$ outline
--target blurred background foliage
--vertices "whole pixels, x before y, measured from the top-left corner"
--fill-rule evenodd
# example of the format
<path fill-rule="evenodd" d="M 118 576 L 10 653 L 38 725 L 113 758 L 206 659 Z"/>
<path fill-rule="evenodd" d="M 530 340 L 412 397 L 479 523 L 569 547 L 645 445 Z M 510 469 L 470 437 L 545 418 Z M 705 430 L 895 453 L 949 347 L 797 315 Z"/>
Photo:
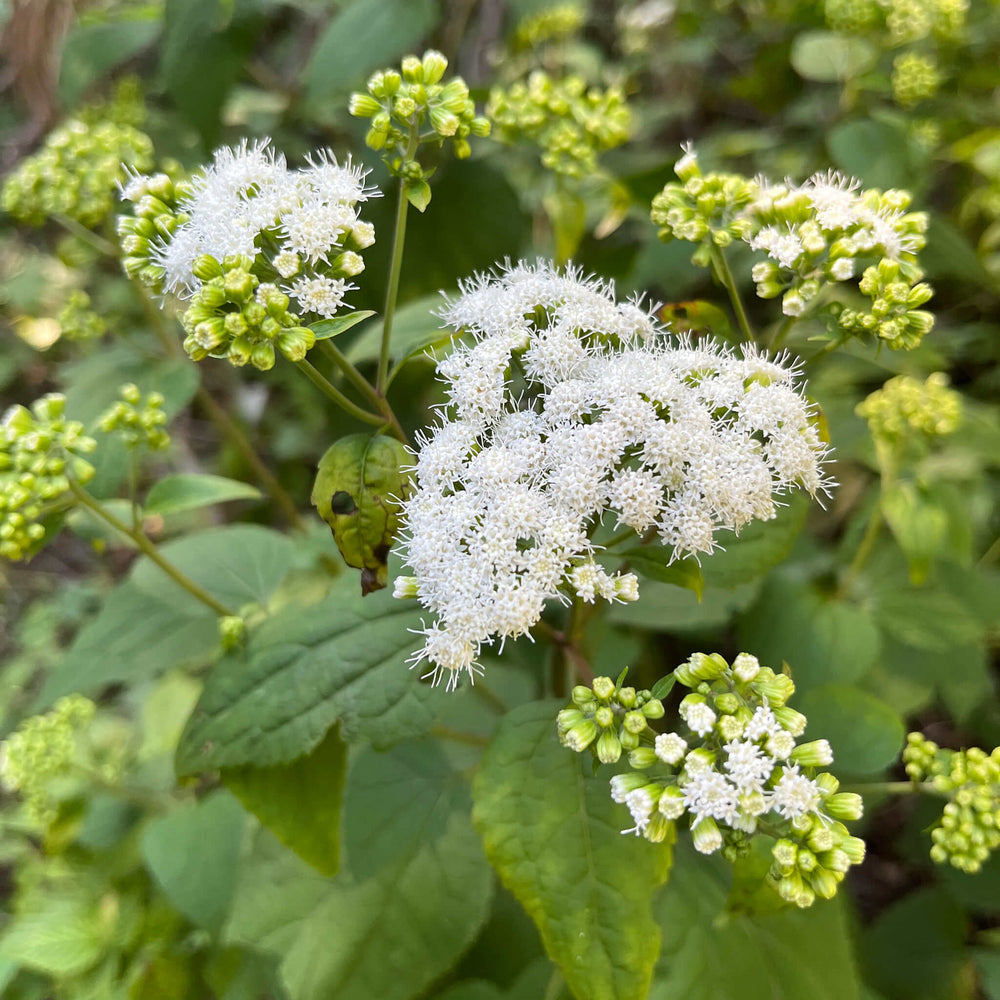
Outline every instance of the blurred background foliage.
<path fill-rule="evenodd" d="M 648 209 L 689 139 L 705 168 L 796 179 L 833 166 L 873 187 L 905 187 L 931 219 L 923 261 L 937 326 L 915 350 L 894 352 L 855 341 L 826 352 L 823 326 L 798 323 L 784 346 L 801 357 L 835 449 L 838 488 L 826 510 L 793 507 L 705 562 L 702 598 L 647 571 L 640 603 L 616 607 L 591 637 L 597 669 L 614 675 L 628 661 L 645 687 L 696 649 L 754 652 L 765 664 L 790 664 L 810 725 L 833 743 L 841 770 L 859 779 L 902 778 L 898 758 L 909 728 L 952 748 L 999 743 L 1000 525 L 996 502 L 1000 444 L 1000 7 L 990 0 L 652 0 L 551 5 L 539 0 L 3 0 L 2 166 L 8 176 L 0 234 L 0 312 L 5 326 L 0 391 L 5 406 L 64 390 L 70 413 L 87 424 L 114 401 L 123 382 L 163 394 L 173 444 L 143 469 L 146 485 L 168 470 L 255 479 L 237 437 L 218 430 L 225 418 L 260 451 L 300 508 L 306 508 L 316 461 L 332 440 L 358 426 L 322 407 L 286 366 L 266 374 L 186 361 L 114 258 L 114 186 L 120 159 L 194 169 L 219 144 L 268 134 L 293 163 L 318 145 L 371 166 L 376 184 L 386 180 L 346 102 L 371 71 L 431 45 L 441 50 L 498 122 L 467 163 L 441 155 L 428 213 L 410 217 L 394 355 L 400 358 L 435 342 L 438 292 L 505 257 L 558 256 L 663 302 L 676 328 L 729 330 L 722 296 L 683 242 L 660 243 Z M 364 831 L 403 822 L 387 805 L 364 801 L 364 788 L 388 767 L 373 750 L 353 755 L 345 795 L 347 873 L 333 879 L 340 847 L 322 832 L 340 813 L 331 790 L 348 764 L 325 742 L 272 781 L 299 789 L 297 821 L 258 826 L 260 788 L 248 778 L 174 780 L 173 753 L 219 645 L 214 617 L 175 594 L 166 600 L 127 548 L 78 511 L 59 540 L 27 564 L 1 566 L 0 715 L 6 733 L 31 714 L 61 705 L 53 724 L 74 763 L 45 778 L 31 815 L 11 795 L 2 799 L 0 874 L 8 918 L 0 937 L 0 990 L 11 999 L 117 997 L 551 999 L 565 995 L 529 919 L 470 857 L 466 830 L 433 829 L 471 889 L 450 930 L 419 909 L 427 944 L 417 948 L 384 902 L 412 868 L 365 871 Z M 927 833 L 941 807 L 905 798 L 868 801 L 869 856 L 838 901 L 803 913 L 719 917 L 730 887 L 712 865 L 679 865 L 657 911 L 665 938 L 650 997 L 1000 1000 L 1000 866 L 996 857 L 975 877 L 929 861 Z M 146 527 L 205 585 L 209 552 L 226 558 L 233 604 L 257 610 L 315 605 L 341 585 L 322 565 L 335 559 L 324 527 L 282 536 L 282 513 L 248 496 L 146 513 Z M 587 170 L 552 169 L 566 136 L 502 126 L 516 83 L 537 70 L 618 95 L 631 112 L 619 131 L 593 140 Z M 886 458 L 854 407 L 891 377 L 944 372 L 961 397 L 962 420 L 948 437 L 923 440 Z M 393 399 L 404 425 L 420 426 L 440 394 L 420 353 L 394 380 Z M 539 651 L 515 647 L 490 674 L 509 705 L 534 697 Z M 352 306 L 380 310 L 390 249 L 385 237 L 372 246 Z M 386 795 L 403 794 L 410 767 L 430 791 L 443 754 L 428 746 L 398 758 Z M 438 722 L 489 735 L 496 719 L 469 700 L 440 699 Z M 113 498 L 127 473 L 127 453 L 110 445 L 96 459 L 95 495 Z M 730 258 L 756 327 L 771 336 L 770 309 L 752 295 L 748 249 Z M 378 327 L 364 324 L 342 338 L 346 355 L 363 368 L 378 358 Z M 377 234 L 391 231 L 392 198 L 371 205 Z M 57 699 L 77 691 L 97 703 L 92 717 Z M 35 187 L 25 164 L 47 157 Z M 80 190 L 82 155 L 94 189 Z M 460 789 L 447 809 L 468 809 Z"/>

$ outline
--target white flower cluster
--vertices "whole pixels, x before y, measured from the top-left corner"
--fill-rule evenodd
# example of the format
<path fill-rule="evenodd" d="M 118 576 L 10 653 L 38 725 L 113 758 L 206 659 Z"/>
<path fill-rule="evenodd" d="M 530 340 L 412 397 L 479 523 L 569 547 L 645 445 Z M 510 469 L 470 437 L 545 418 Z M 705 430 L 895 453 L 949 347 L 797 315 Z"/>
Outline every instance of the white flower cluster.
<path fill-rule="evenodd" d="M 671 345 L 638 300 L 617 304 L 611 285 L 545 264 L 519 264 L 464 284 L 463 295 L 442 313 L 447 324 L 472 335 L 437 366 L 451 399 L 441 412 L 441 423 L 423 438 L 415 467 L 415 490 L 405 505 L 406 538 L 401 549 L 415 576 L 397 579 L 397 596 L 416 596 L 438 619 L 424 630 L 425 646 L 412 659 L 431 661 L 433 678 L 454 686 L 462 670 L 474 674 L 481 643 L 523 635 L 539 620 L 546 600 L 574 594 L 586 601 L 637 599 L 638 589 L 634 575 L 610 575 L 595 562 L 590 533 L 608 510 L 637 533 L 652 532 L 677 553 L 711 553 L 717 527 L 737 530 L 751 520 L 775 516 L 775 495 L 799 486 L 813 493 L 827 487 L 820 467 L 826 450 L 810 420 L 810 408 L 795 385 L 796 369 L 747 349 L 741 357 L 717 346 Z"/>
<path fill-rule="evenodd" d="M 254 261 L 254 271 L 261 280 L 273 283 L 298 303 L 301 311 L 329 318 L 342 306 L 345 293 L 356 287 L 347 280 L 365 269 L 359 251 L 374 243 L 374 227 L 359 218 L 358 205 L 379 192 L 365 183 L 366 171 L 348 162 L 340 166 L 331 152 L 324 149 L 308 159 L 308 167 L 289 171 L 283 155 L 272 150 L 269 139 L 215 151 L 213 162 L 192 178 L 189 191 L 178 203 L 178 224 L 169 238 L 162 239 L 153 247 L 152 261 L 164 270 L 163 289 L 188 299 L 203 286 L 194 264 L 204 254 L 221 261 L 227 256 L 244 256 Z M 123 198 L 140 206 L 143 198 L 148 198 L 149 178 L 139 175 L 123 186 Z"/>
<path fill-rule="evenodd" d="M 822 739 L 796 747 L 795 734 L 783 727 L 770 707 L 760 706 L 748 721 L 730 715 L 725 729 L 730 738 L 721 744 L 718 755 L 701 748 L 689 749 L 687 741 L 675 733 L 658 734 L 653 748 L 658 761 L 680 770 L 674 783 L 660 784 L 635 771 L 611 778 L 613 800 L 628 806 L 635 826 L 622 832 L 644 834 L 656 810 L 668 821 L 675 821 L 688 812 L 697 850 L 710 854 L 722 847 L 723 841 L 719 825 L 751 835 L 770 812 L 788 821 L 812 814 L 824 823 L 819 811 L 825 794 L 817 782 L 801 773 L 802 764 L 813 767 L 830 765 L 834 759 L 828 742 Z M 717 714 L 696 694 L 682 703 L 682 714 L 689 729 L 704 740 L 716 728 Z M 732 728 L 735 722 L 741 731 L 737 734 Z"/>
<path fill-rule="evenodd" d="M 860 182 L 833 171 L 814 175 L 801 185 L 772 183 L 758 178 L 759 193 L 745 211 L 755 224 L 745 238 L 753 249 L 763 250 L 774 263 L 757 264 L 753 275 L 761 295 L 767 298 L 789 282 L 780 275 L 779 269 L 794 272 L 796 278 L 782 298 L 782 311 L 788 316 L 801 316 L 823 280 L 846 281 L 854 277 L 858 259 L 877 258 L 909 263 L 925 244 L 926 215 L 906 212 L 911 197 L 905 191 L 862 191 Z"/>

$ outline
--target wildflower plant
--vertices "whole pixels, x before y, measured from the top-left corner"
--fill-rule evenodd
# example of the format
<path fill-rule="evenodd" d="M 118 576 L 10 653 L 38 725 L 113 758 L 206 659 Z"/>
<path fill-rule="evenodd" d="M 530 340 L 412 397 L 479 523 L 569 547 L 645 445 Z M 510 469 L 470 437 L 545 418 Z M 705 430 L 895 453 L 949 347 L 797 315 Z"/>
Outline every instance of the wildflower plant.
<path fill-rule="evenodd" d="M 590 1000 L 745 995 L 847 1000 L 970 993 L 989 938 L 958 954 L 965 924 L 939 932 L 957 900 L 974 909 L 987 891 L 952 880 L 991 866 L 997 846 L 997 755 L 980 750 L 990 730 L 996 595 L 994 343 L 988 233 L 974 267 L 965 206 L 971 171 L 993 176 L 988 126 L 950 153 L 933 144 L 988 114 L 984 94 L 948 121 L 937 115 L 953 82 L 983 73 L 992 29 L 976 5 L 936 0 L 767 5 L 633 0 L 614 12 L 578 3 L 536 8 L 519 25 L 463 4 L 433 33 L 430 6 L 353 1 L 337 7 L 298 80 L 287 25 L 315 28 L 320 12 L 197 8 L 156 28 L 168 38 L 145 141 L 126 141 L 145 119 L 126 93 L 105 115 L 39 146 L 65 193 L 34 183 L 30 156 L 8 181 L 12 223 L 50 222 L 70 233 L 53 268 L 46 230 L 0 237 L 0 259 L 13 276 L 0 298 L 19 335 L 0 369 L 0 392 L 19 399 L 0 424 L 0 555 L 11 592 L 0 702 L 3 858 L 15 881 L 0 938 L 0 987 L 14 998 L 173 995 L 409 1000 L 491 992 L 472 977 L 497 940 L 506 954 L 504 995 Z M 900 985 L 898 957 L 879 959 L 912 903 L 911 929 L 949 941 L 947 981 Z M 851 895 L 867 885 L 866 852 L 917 899 L 873 899 L 863 963 L 852 957 Z M 226 46 L 266 23 L 280 44 L 259 38 L 251 85 L 226 91 Z M 938 800 L 920 851 L 894 831 L 922 814 L 882 810 L 886 793 Z M 692 121 L 705 122 L 705 149 L 740 166 L 711 172 L 687 144 L 669 184 L 670 148 Z M 900 107 L 918 108 L 927 142 L 896 114 L 857 116 L 892 88 Z M 832 89 L 787 86 L 784 61 L 801 77 L 809 47 Z M 66 41 L 72 55 L 118 6 L 91 9 Z M 109 123 L 122 141 L 115 162 L 87 152 Z M 322 133 L 331 145 L 291 165 L 283 153 Z M 121 195 L 115 228 L 95 194 L 96 189 Z M 55 334 L 32 341 L 22 320 L 34 315 Z M 979 47 L 965 68 L 954 58 L 968 32 Z M 386 68 L 378 51 L 421 48 Z M 539 932 L 510 920 L 513 897 Z M 698 299 L 713 278 L 727 303 Z M 936 330 L 925 269 L 939 292 Z"/>

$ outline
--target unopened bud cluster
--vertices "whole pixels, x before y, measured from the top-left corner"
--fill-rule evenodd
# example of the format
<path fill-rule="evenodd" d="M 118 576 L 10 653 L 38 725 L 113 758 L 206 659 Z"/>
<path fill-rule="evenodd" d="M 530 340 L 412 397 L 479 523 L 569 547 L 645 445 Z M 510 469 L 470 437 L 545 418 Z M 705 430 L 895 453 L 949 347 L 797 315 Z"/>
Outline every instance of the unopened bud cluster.
<path fill-rule="evenodd" d="M 367 92 L 352 94 L 349 109 L 353 116 L 372 119 L 365 143 L 372 149 L 382 151 L 385 162 L 394 175 L 402 178 L 408 187 L 417 188 L 430 200 L 429 188 L 424 189 L 428 175 L 415 159 L 416 147 L 421 140 L 434 140 L 440 145 L 451 140 L 456 157 L 465 158 L 472 153 L 468 137 L 489 135 L 490 122 L 477 114 L 467 86 L 462 77 L 453 77 L 442 83 L 448 64 L 447 59 L 438 51 L 428 50 L 421 58 L 411 55 L 404 58 L 400 70 L 389 69 L 375 73 L 368 81 Z"/>
<path fill-rule="evenodd" d="M 833 172 L 815 175 L 801 185 L 771 183 L 763 178 L 749 179 L 736 174 L 703 173 L 690 146 L 674 168 L 681 181 L 668 183 L 652 203 L 652 218 L 660 227 L 661 240 L 679 239 L 699 244 L 692 260 L 707 266 L 716 247 L 723 248 L 738 238 L 766 256 L 751 271 L 759 298 L 781 298 L 782 313 L 795 319 L 820 304 L 845 334 L 876 336 L 893 348 L 913 348 L 933 324 L 933 315 L 919 308 L 933 295 L 930 286 L 922 282 L 916 254 L 925 244 L 926 214 L 907 212 L 910 197 L 905 191 L 860 190 L 860 183 Z M 848 309 L 822 293 L 848 281 L 873 302 L 867 310 Z"/>
<path fill-rule="evenodd" d="M 582 4 L 571 2 L 548 7 L 528 15 L 519 22 L 515 32 L 514 43 L 516 48 L 532 48 L 546 43 L 564 39 L 575 34 L 584 26 L 586 19 L 586 9 Z"/>
<path fill-rule="evenodd" d="M 622 144 L 629 138 L 632 118 L 621 90 L 616 87 L 603 89 L 588 86 L 583 78 L 577 75 L 554 78 L 542 70 L 531 72 L 526 81 L 517 82 L 507 89 L 493 88 L 486 113 L 497 126 L 501 138 L 508 142 L 526 140 L 540 147 L 542 165 L 558 174 L 576 178 L 586 177 L 597 172 L 597 154 Z"/>
<path fill-rule="evenodd" d="M 350 164 L 340 165 L 329 151 L 319 151 L 301 170 L 287 170 L 284 158 L 263 141 L 215 151 L 213 161 L 183 185 L 177 185 L 165 174 L 134 177 L 123 188 L 122 197 L 134 205 L 134 215 L 119 221 L 126 270 L 155 289 L 192 301 L 181 319 L 187 335 L 183 345 L 192 358 L 225 357 L 234 365 L 251 364 L 263 371 L 274 366 L 276 350 L 292 361 L 301 361 L 316 339 L 306 324 L 335 316 L 345 305 L 345 295 L 357 287 L 349 281 L 365 268 L 360 251 L 374 243 L 374 227 L 359 218 L 358 205 L 376 192 L 365 184 L 366 171 Z M 297 312 L 288 310 L 294 300 Z"/>
<path fill-rule="evenodd" d="M 627 751 L 631 769 L 611 779 L 612 798 L 629 809 L 634 825 L 626 830 L 653 842 L 673 842 L 677 823 L 686 815 L 695 848 L 705 854 L 720 852 L 731 862 L 748 853 L 750 837 L 760 833 L 775 839 L 767 882 L 787 903 L 806 908 L 818 896 L 831 899 L 850 866 L 863 861 L 865 844 L 843 825 L 862 816 L 861 796 L 839 791 L 839 780 L 825 769 L 834 761 L 830 745 L 823 739 L 799 743 L 807 718 L 787 705 L 795 686 L 789 677 L 760 665 L 755 656 L 741 652 L 731 664 L 718 654 L 696 653 L 673 673 L 678 682 L 691 689 L 679 706 L 688 733 L 658 732 L 645 720 L 660 718 L 662 704 L 650 696 L 646 703 L 658 706 L 652 713 L 622 706 L 620 694 L 600 699 L 607 677 L 595 681 L 592 695 L 586 687 L 573 690 L 574 705 L 558 714 L 558 727 L 562 744 L 578 751 L 590 748 L 602 762 L 614 761 L 615 740 Z M 621 735 L 635 731 L 627 744 Z"/>
<path fill-rule="evenodd" d="M 929 56 L 914 52 L 907 52 L 896 57 L 893 63 L 891 82 L 894 100 L 902 106 L 909 107 L 935 95 L 942 81 L 942 76 L 936 60 Z"/>
<path fill-rule="evenodd" d="M 51 216 L 65 216 L 87 227 L 97 227 L 114 209 L 116 185 L 126 176 L 126 168 L 144 171 L 152 167 L 152 143 L 148 136 L 131 125 L 112 120 L 92 120 L 77 117 L 67 121 L 52 131 L 39 151 L 23 160 L 3 184 L 2 208 L 15 218 L 30 225 L 41 226 Z"/>
<path fill-rule="evenodd" d="M 475 673 L 481 644 L 525 635 L 537 623 L 548 600 L 633 601 L 639 597 L 635 574 L 609 573 L 596 561 L 591 529 L 609 513 L 640 535 L 656 535 L 677 554 L 712 552 L 719 527 L 736 530 L 753 520 L 775 517 L 775 497 L 797 487 L 814 494 L 827 488 L 821 465 L 826 452 L 796 381 L 796 370 L 749 348 L 738 356 L 708 341 L 694 348 L 684 341 L 670 343 L 638 299 L 616 302 L 613 285 L 541 262 L 533 266 L 523 263 L 463 283 L 461 296 L 441 314 L 449 326 L 468 334 L 437 367 L 450 399 L 439 424 L 420 437 L 413 494 L 405 501 L 402 555 L 415 574 L 397 580 L 397 596 L 414 596 L 438 618 L 422 631 L 426 643 L 412 660 L 430 660 L 433 676 L 454 685 L 463 671 Z"/>
<path fill-rule="evenodd" d="M 941 818 L 931 831 L 932 845 L 929 856 L 937 863 L 946 862 L 970 874 L 978 872 L 992 852 L 1000 848 L 1000 746 L 989 753 L 975 747 L 960 751 L 943 749 L 917 732 L 908 734 L 903 759 L 907 775 L 915 782 L 927 786 L 933 793 L 947 797 Z"/>
<path fill-rule="evenodd" d="M 292 362 L 302 360 L 316 341 L 312 330 L 301 325 L 299 315 L 289 311 L 290 298 L 273 283 L 261 283 L 254 271 L 254 261 L 246 255 L 228 255 L 219 261 L 207 254 L 195 260 L 193 271 L 204 282 L 191 298 L 189 308 L 180 316 L 185 333 L 184 348 L 195 361 L 209 356 L 227 358 L 235 367 L 250 364 L 260 370 L 268 370 L 274 366 L 277 350 Z"/>
<path fill-rule="evenodd" d="M 60 336 L 72 341 L 87 341 L 99 339 L 106 332 L 107 326 L 102 316 L 91 308 L 91 300 L 88 294 L 81 289 L 73 289 L 56 318 L 60 328 Z"/>
<path fill-rule="evenodd" d="M 930 438 L 947 435 L 955 431 L 962 418 L 962 399 L 960 393 L 950 388 L 946 373 L 932 373 L 925 381 L 910 376 L 902 375 L 891 378 L 856 407 L 856 414 L 866 420 L 873 437 L 890 441 L 901 441 L 908 438 Z"/>
<path fill-rule="evenodd" d="M 116 433 L 130 449 L 143 447 L 153 451 L 161 451 L 169 447 L 170 438 L 164 427 L 167 422 L 167 416 L 163 410 L 164 398 L 161 393 L 153 391 L 143 397 L 138 387 L 130 382 L 119 389 L 120 399 L 114 403 L 98 419 L 97 425 L 103 433 Z"/>
<path fill-rule="evenodd" d="M 960 40 L 964 32 L 969 0 L 824 0 L 824 12 L 827 24 L 833 29 L 866 34 L 883 27 L 887 34 L 886 43 L 891 46 L 910 44 L 932 38 L 939 41 L 952 42 Z"/>
<path fill-rule="evenodd" d="M 55 803 L 52 793 L 52 783 L 68 772 L 79 756 L 79 740 L 93 719 L 96 708 L 95 703 L 80 695 L 70 695 L 59 700 L 50 712 L 30 717 L 0 745 L 0 782 L 9 791 L 18 793 L 23 801 L 26 814 L 30 822 L 45 826 L 55 816 Z"/>
<path fill-rule="evenodd" d="M 70 480 L 85 484 L 93 475 L 95 469 L 83 456 L 92 453 L 97 443 L 85 435 L 83 425 L 65 418 L 65 397 L 51 393 L 35 401 L 29 409 L 19 405 L 8 410 L 0 423 L 0 558 L 17 561 L 32 553 L 45 537 L 44 517 L 62 504 L 70 490 Z"/>
<path fill-rule="evenodd" d="M 648 690 L 640 690 L 617 683 L 608 677 L 597 677 L 591 686 L 576 686 L 572 693 L 573 705 L 558 712 L 557 725 L 561 744 L 578 753 L 589 748 L 597 760 L 605 764 L 618 762 L 623 752 L 640 751 L 643 734 L 647 734 L 646 743 L 655 735 L 649 728 L 649 720 L 661 719 L 665 713 L 663 703 Z"/>
<path fill-rule="evenodd" d="M 130 174 L 120 185 L 123 199 L 131 210 L 131 214 L 118 214 L 116 226 L 122 253 L 122 266 L 127 274 L 158 294 L 163 292 L 165 270 L 159 258 L 163 248 L 173 237 L 178 227 L 188 221 L 188 216 L 180 207 L 180 202 L 191 194 L 190 183 L 177 171 L 161 171 L 150 175 Z"/>

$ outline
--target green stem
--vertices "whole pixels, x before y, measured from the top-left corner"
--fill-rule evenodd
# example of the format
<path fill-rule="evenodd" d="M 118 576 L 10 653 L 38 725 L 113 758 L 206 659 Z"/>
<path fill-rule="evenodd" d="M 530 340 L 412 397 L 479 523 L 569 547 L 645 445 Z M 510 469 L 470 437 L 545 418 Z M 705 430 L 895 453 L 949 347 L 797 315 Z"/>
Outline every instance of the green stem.
<path fill-rule="evenodd" d="M 347 413 L 362 422 L 378 425 L 385 423 L 384 417 L 363 409 L 353 402 L 335 387 L 307 360 L 304 359 L 296 363 L 298 367 L 320 391 Z"/>
<path fill-rule="evenodd" d="M 133 531 L 140 532 L 142 525 L 141 511 L 137 493 L 138 487 L 138 455 L 137 448 L 133 447 L 130 451 L 129 486 Z"/>
<path fill-rule="evenodd" d="M 546 988 L 543 1000 L 557 1000 L 562 991 L 564 981 L 561 973 L 558 968 L 554 968 L 551 976 Z"/>
<path fill-rule="evenodd" d="M 169 577 L 177 584 L 220 616 L 232 616 L 233 612 L 183 573 L 175 566 L 162 556 L 156 547 L 141 530 L 133 530 L 109 511 L 95 498 L 72 480 L 69 488 L 80 503 L 122 534 L 131 539 L 137 547 Z"/>
<path fill-rule="evenodd" d="M 51 217 L 60 224 L 64 229 L 86 242 L 93 248 L 105 256 L 119 257 L 119 250 L 116 245 L 100 236 L 70 217 L 60 214 L 56 214 Z"/>
<path fill-rule="evenodd" d="M 860 783 L 849 785 L 842 785 L 839 790 L 845 792 L 851 792 L 862 795 L 887 794 L 914 794 L 925 792 L 936 794 L 932 788 L 908 781 Z"/>
<path fill-rule="evenodd" d="M 387 381 L 391 336 L 398 295 L 406 227 L 408 204 L 405 181 L 401 179 L 393 237 L 392 252 L 383 319 L 383 326 L 379 360 L 375 390 L 380 395 L 384 395 Z M 419 144 L 419 136 L 416 129 L 411 127 L 411 132 L 408 147 L 404 157 L 404 162 L 412 160 Z"/>
<path fill-rule="evenodd" d="M 408 443 L 408 439 L 388 401 L 384 396 L 378 394 L 368 381 L 337 347 L 330 339 L 319 341 L 321 349 L 327 356 L 342 372 L 355 389 L 367 399 L 369 403 L 381 412 L 393 434 L 404 444 Z"/>
<path fill-rule="evenodd" d="M 732 274 L 724 253 L 722 249 L 713 243 L 711 249 L 711 257 L 717 276 L 726 289 L 728 294 L 740 329 L 745 341 L 753 342 L 755 338 Z"/>
<path fill-rule="evenodd" d="M 479 697 L 495 711 L 502 715 L 507 713 L 508 707 L 506 703 L 480 680 L 479 680 L 471 687 L 475 694 Z"/>
<path fill-rule="evenodd" d="M 850 588 L 861 572 L 873 549 L 882 525 L 882 516 L 880 506 L 877 501 L 873 508 L 861 541 L 837 591 L 839 597 L 843 598 L 849 592 Z"/>
<path fill-rule="evenodd" d="M 285 517 L 295 531 L 305 531 L 305 524 L 294 501 L 281 484 L 277 478 L 260 457 L 239 425 L 219 403 L 203 388 L 199 387 L 196 393 L 196 399 L 211 421 L 236 449 L 251 468 L 261 484 L 281 509 Z"/>

